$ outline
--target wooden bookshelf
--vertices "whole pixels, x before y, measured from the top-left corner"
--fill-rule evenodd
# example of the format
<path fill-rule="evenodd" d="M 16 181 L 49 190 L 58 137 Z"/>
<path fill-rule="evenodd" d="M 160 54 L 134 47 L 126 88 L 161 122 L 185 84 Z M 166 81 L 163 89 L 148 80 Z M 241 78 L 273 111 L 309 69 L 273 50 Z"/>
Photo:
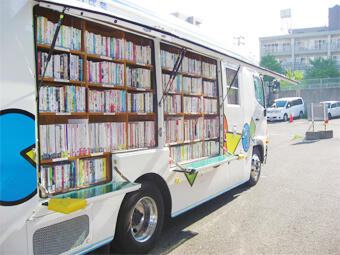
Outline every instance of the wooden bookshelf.
<path fill-rule="evenodd" d="M 59 189 L 50 193 L 67 192 L 71 190 L 112 181 L 111 168 L 111 153 L 157 147 L 157 122 L 156 89 L 154 67 L 153 41 L 147 38 L 68 15 L 64 15 L 63 26 L 60 33 L 65 33 L 62 41 L 59 37 L 52 54 L 52 60 L 49 64 L 49 76 L 44 78 L 40 76 L 43 72 L 43 62 L 51 48 L 51 43 L 53 35 L 48 27 L 52 24 L 57 24 L 59 17 L 59 13 L 42 7 L 35 8 L 36 22 L 36 38 L 38 81 L 41 85 L 40 89 L 45 87 L 48 91 L 39 95 L 39 108 L 38 117 L 40 141 L 39 150 L 39 155 L 44 155 L 44 159 L 40 158 L 41 172 L 43 167 L 51 166 L 57 169 L 59 164 L 78 164 L 83 160 L 105 159 L 105 180 L 90 182 L 86 184 L 81 184 L 65 189 Z M 92 151 L 91 139 L 100 133 L 90 133 L 98 127 L 112 128 L 114 134 L 121 132 L 119 144 L 109 150 L 106 147 L 104 152 L 95 152 L 80 156 L 72 156 L 56 158 L 46 158 L 50 151 L 61 149 L 56 147 L 52 150 L 44 151 L 46 146 L 54 146 L 50 143 L 50 137 L 42 133 L 42 128 L 52 132 L 52 137 L 57 136 L 53 131 L 62 132 L 79 122 L 79 128 L 87 129 L 88 139 L 88 151 Z M 92 111 L 90 105 L 99 103 L 91 101 L 90 94 L 95 95 L 96 90 L 102 98 L 101 104 L 112 103 L 112 98 L 105 99 L 105 93 L 120 91 L 116 96 L 124 104 L 123 111 L 112 110 Z M 137 94 L 141 97 L 148 96 L 148 109 L 152 106 L 153 112 L 128 112 L 128 94 Z M 40 111 L 40 104 L 49 109 L 57 102 L 59 108 L 73 107 L 78 103 L 85 106 L 82 112 L 73 110 L 68 112 L 51 110 Z M 80 87 L 84 88 L 85 92 L 81 89 L 82 100 L 70 92 L 66 94 L 66 88 L 71 88 L 75 90 Z M 140 72 L 146 72 L 149 76 L 142 76 L 146 79 L 135 81 L 135 77 L 127 72 Z M 132 138 L 138 142 L 138 136 L 144 136 L 143 141 L 148 134 L 150 140 L 142 144 L 134 145 Z M 134 137 L 134 128 L 140 128 L 144 126 L 144 132 Z M 56 141 L 62 140 L 64 148 L 67 144 L 64 135 L 58 133 L 59 137 Z M 70 79 L 71 72 L 75 73 L 78 80 Z M 68 76 L 64 75 L 62 80 L 58 77 L 59 71 Z M 118 66 L 119 73 L 114 69 L 105 69 Z M 75 136 L 71 139 L 77 140 L 79 136 Z M 97 79 L 89 80 L 92 75 Z M 65 36 L 68 32 L 72 36 Z M 39 182 L 43 182 L 41 175 Z M 53 60 L 59 61 L 59 57 L 62 64 Z M 98 68 L 93 70 L 89 67 Z M 117 80 L 122 82 L 111 82 Z M 128 80 L 128 75 L 130 80 L 131 85 Z"/>
<path fill-rule="evenodd" d="M 166 137 L 166 146 L 170 146 L 170 152 L 176 161 L 188 162 L 200 158 L 208 157 L 212 155 L 205 152 L 206 147 L 206 143 L 216 143 L 217 149 L 218 150 L 219 133 L 215 130 L 216 136 L 206 138 L 204 132 L 206 132 L 205 122 L 211 120 L 217 122 L 219 121 L 218 106 L 217 83 L 217 61 L 213 59 L 198 54 L 193 52 L 187 51 L 179 71 L 178 72 L 172 88 L 167 91 L 164 89 L 163 93 L 167 96 L 164 101 L 164 115 L 166 131 L 166 136 L 169 134 L 167 128 L 172 129 L 171 134 L 179 134 L 174 137 Z M 173 65 L 181 50 L 175 46 L 161 43 L 161 53 L 162 73 L 163 89 L 167 84 L 166 75 L 170 75 L 173 68 L 168 64 Z M 200 150 L 193 158 L 189 159 L 177 158 L 172 154 L 176 154 L 176 150 L 180 150 L 181 146 L 192 146 L 194 151 Z M 185 103 L 191 102 L 192 99 L 201 106 L 194 112 L 185 110 Z M 210 106 L 217 111 L 209 113 L 204 108 L 204 99 L 211 104 L 215 103 L 208 100 L 216 100 L 216 107 Z M 197 131 L 190 136 L 199 136 L 195 139 L 186 139 L 185 135 L 190 131 L 186 129 L 188 125 L 194 125 L 192 128 Z M 184 79 L 192 85 L 184 89 L 189 91 L 183 91 L 184 87 Z M 204 82 L 208 82 L 207 87 L 211 90 L 204 92 Z M 180 101 L 175 100 L 175 96 L 180 97 Z M 193 82 L 195 78 L 195 87 Z M 167 141 L 169 140 L 178 140 L 176 141 Z M 188 65 L 187 67 L 182 65 Z M 167 105 L 171 103 L 171 106 Z M 178 133 L 184 133 L 181 135 Z"/>

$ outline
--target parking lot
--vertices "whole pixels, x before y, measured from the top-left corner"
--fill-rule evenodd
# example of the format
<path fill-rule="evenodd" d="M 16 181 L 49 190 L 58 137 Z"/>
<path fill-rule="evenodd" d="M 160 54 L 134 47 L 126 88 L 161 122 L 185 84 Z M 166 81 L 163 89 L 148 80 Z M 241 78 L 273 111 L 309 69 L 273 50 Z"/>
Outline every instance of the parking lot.
<path fill-rule="evenodd" d="M 249 188 L 245 185 L 224 194 L 209 202 L 173 219 L 167 224 L 157 245 L 149 254 L 317 254 L 340 254 L 340 118 L 330 121 L 327 128 L 333 130 L 334 138 L 315 141 L 304 141 L 303 136 L 311 124 L 306 120 L 295 120 L 291 123 L 287 122 L 269 123 L 269 130 L 270 146 L 267 164 L 263 167 L 261 179 L 255 187 Z"/>

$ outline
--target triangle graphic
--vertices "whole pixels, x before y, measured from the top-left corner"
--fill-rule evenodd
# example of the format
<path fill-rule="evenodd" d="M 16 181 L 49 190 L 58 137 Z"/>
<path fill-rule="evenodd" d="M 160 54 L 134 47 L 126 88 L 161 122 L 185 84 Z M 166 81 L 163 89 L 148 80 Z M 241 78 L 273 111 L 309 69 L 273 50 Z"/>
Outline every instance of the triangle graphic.
<path fill-rule="evenodd" d="M 241 139 L 241 134 L 235 134 L 234 136 L 234 133 L 229 133 L 229 132 L 226 134 L 227 138 L 227 151 L 232 154 L 234 154 L 235 151 Z"/>
<path fill-rule="evenodd" d="M 252 140 L 254 139 L 256 127 L 255 123 L 253 119 L 251 119 L 250 128 L 250 136 Z"/>
<path fill-rule="evenodd" d="M 34 144 L 30 146 L 20 152 L 21 156 L 25 158 L 33 167 L 36 167 L 36 161 L 35 144 Z"/>
<path fill-rule="evenodd" d="M 194 172 L 193 174 L 185 173 L 185 175 L 191 187 L 192 186 L 193 186 L 195 180 L 198 173 L 199 172 Z"/>

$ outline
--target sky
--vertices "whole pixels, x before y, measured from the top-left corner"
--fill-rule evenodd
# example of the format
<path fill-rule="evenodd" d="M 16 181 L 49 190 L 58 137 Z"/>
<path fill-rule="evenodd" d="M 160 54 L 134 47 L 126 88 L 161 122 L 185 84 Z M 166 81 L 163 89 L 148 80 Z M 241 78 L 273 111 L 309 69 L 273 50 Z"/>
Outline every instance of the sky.
<path fill-rule="evenodd" d="M 166 1 L 162 0 L 128 0 L 131 2 L 162 15 L 167 15 L 174 12 L 179 12 L 187 16 L 194 16 L 199 18 L 202 22 L 200 29 L 203 33 L 217 41 L 227 48 L 258 61 L 259 59 L 259 37 L 287 34 L 287 25 L 294 29 L 297 28 L 328 26 L 328 8 L 335 6 L 336 4 L 340 5 L 340 0 L 246 0 L 204 0 L 170 0 Z M 291 8 L 291 20 L 281 20 L 280 15 L 280 10 Z M 240 46 L 237 45 L 237 37 L 242 37 Z"/>

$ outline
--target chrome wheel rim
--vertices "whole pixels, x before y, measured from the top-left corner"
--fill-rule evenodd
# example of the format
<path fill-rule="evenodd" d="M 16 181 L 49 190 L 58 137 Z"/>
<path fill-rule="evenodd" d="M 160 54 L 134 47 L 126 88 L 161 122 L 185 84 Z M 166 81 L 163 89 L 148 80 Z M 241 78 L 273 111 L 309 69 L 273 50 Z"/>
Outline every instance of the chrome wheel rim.
<path fill-rule="evenodd" d="M 158 219 L 158 212 L 155 200 L 150 197 L 142 197 L 136 204 L 132 212 L 131 219 L 131 233 L 134 239 L 138 242 L 145 242 L 151 238 L 156 228 Z"/>
<path fill-rule="evenodd" d="M 254 181 L 258 181 L 257 180 L 259 177 L 260 172 L 261 168 L 261 164 L 260 159 L 257 154 L 255 154 L 252 156 L 251 169 L 251 176 Z"/>

